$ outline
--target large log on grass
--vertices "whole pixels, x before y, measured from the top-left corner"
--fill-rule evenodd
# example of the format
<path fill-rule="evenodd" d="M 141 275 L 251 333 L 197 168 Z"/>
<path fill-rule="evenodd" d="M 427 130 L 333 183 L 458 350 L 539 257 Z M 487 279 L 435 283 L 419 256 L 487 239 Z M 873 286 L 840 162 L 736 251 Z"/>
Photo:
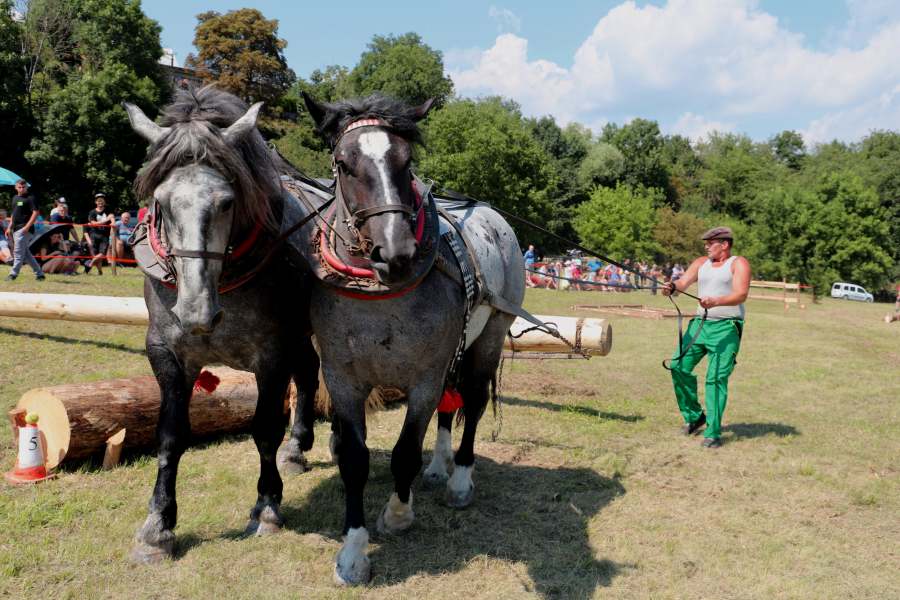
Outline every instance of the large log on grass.
<path fill-rule="evenodd" d="M 101 455 L 110 443 L 126 448 L 146 448 L 154 446 L 160 403 L 160 394 L 156 380 L 151 375 L 127 379 L 116 379 L 80 384 L 67 384 L 30 390 L 19 399 L 17 409 L 38 414 L 40 428 L 46 439 L 48 467 L 55 467 L 64 460 L 76 460 Z M 198 437 L 249 430 L 258 397 L 253 374 L 221 367 L 209 368 L 221 381 L 212 394 L 201 390 L 195 392 L 190 403 L 190 418 L 192 433 Z"/>

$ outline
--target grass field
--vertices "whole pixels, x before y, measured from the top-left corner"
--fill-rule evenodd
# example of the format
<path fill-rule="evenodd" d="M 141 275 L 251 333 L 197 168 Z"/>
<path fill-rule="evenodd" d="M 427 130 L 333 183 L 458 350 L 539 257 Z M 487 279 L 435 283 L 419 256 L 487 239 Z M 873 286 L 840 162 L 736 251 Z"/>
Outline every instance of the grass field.
<path fill-rule="evenodd" d="M 880 318 L 893 307 L 827 300 L 784 312 L 779 302 L 750 301 L 742 351 L 732 381 L 721 450 L 701 450 L 699 438 L 683 438 L 668 375 L 659 365 L 674 349 L 675 322 L 613 317 L 614 341 L 611 355 L 589 361 L 506 361 L 501 419 L 484 416 L 476 448 L 476 500 L 471 508 L 458 512 L 442 505 L 443 493 L 414 486 L 416 523 L 404 537 L 383 539 L 374 534 L 370 550 L 374 580 L 365 588 L 341 590 L 330 583 L 343 517 L 342 487 L 336 468 L 328 462 L 327 423 L 318 424 L 312 471 L 285 480 L 285 532 L 269 538 L 243 539 L 240 535 L 255 497 L 258 458 L 251 439 L 242 435 L 191 448 L 183 459 L 179 479 L 178 559 L 153 567 L 134 567 L 125 561 L 134 532 L 143 521 L 156 470 L 154 456 L 132 456 L 120 467 L 106 473 L 89 464 L 68 468 L 54 481 L 34 487 L 0 487 L 0 598 L 526 598 L 897 598 L 900 591 L 900 323 L 886 325 Z M 39 386 L 147 374 L 142 328 L 4 318 L 0 324 L 1 409 L 10 409 L 25 390 Z M 391 489 L 389 455 L 405 411 L 394 407 L 368 417 L 372 470 L 366 492 L 367 517 L 371 526 Z M 142 279 L 131 270 L 118 277 L 52 277 L 41 285 L 26 270 L 15 283 L 0 284 L 0 290 L 140 296 Z M 572 304 L 636 303 L 665 306 L 669 303 L 648 293 L 610 294 L 529 290 L 527 308 L 541 314 L 572 314 Z M 14 463 L 13 447 L 4 441 L 0 454 L 4 471 Z"/>

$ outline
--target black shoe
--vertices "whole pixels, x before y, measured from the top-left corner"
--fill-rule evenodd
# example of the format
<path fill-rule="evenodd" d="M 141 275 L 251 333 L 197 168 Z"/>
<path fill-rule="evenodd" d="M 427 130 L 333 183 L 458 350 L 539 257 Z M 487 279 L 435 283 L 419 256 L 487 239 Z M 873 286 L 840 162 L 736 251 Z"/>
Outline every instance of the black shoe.
<path fill-rule="evenodd" d="M 36 280 L 39 281 L 44 281 L 46 278 L 47 277 L 43 274 L 41 274 L 36 276 Z"/>
<path fill-rule="evenodd" d="M 4 279 L 7 281 L 14 281 L 17 277 L 18 276 L 10 274 Z"/>
<path fill-rule="evenodd" d="M 720 438 L 705 438 L 701 445 L 704 448 L 720 448 L 722 445 Z"/>
<path fill-rule="evenodd" d="M 706 425 L 706 418 L 703 412 L 698 419 L 692 423 L 685 424 L 682 428 L 682 433 L 687 436 L 695 434 L 700 431 L 700 429 Z"/>

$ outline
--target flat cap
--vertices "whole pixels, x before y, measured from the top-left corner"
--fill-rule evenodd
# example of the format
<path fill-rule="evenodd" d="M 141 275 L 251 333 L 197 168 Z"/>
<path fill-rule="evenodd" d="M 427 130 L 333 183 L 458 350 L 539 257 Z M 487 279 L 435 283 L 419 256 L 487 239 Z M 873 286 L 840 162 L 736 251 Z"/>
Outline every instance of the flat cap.
<path fill-rule="evenodd" d="M 733 233 L 731 228 L 723 226 L 711 228 L 700 237 L 703 240 L 726 239 L 731 240 L 733 239 Z"/>
<path fill-rule="evenodd" d="M 101 198 L 101 197 L 105 199 L 105 194 L 101 192 L 94 194 L 94 198 Z"/>

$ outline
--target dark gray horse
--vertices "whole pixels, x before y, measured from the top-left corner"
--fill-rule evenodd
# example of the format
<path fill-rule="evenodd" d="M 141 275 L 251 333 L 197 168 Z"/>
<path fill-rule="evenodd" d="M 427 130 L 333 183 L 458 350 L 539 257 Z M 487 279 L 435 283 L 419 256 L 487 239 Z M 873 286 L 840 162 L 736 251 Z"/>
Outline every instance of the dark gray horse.
<path fill-rule="evenodd" d="M 426 115 L 431 103 L 411 108 L 377 96 L 361 101 L 322 106 L 306 96 L 305 101 L 318 127 L 333 149 L 339 198 L 334 215 L 315 237 L 307 256 L 311 264 L 321 262 L 324 253 L 331 253 L 329 276 L 313 289 L 309 315 L 320 347 L 323 374 L 334 411 L 335 450 L 346 491 L 345 541 L 336 558 L 335 579 L 340 583 L 359 584 L 369 580 L 368 538 L 363 511 L 363 492 L 369 470 L 369 452 L 366 446 L 365 401 L 373 387 L 381 385 L 401 389 L 409 399 L 405 420 L 390 461 L 396 488 L 376 522 L 379 530 L 390 534 L 407 529 L 413 522 L 411 484 L 422 466 L 422 443 L 429 422 L 441 398 L 452 361 L 461 347 L 465 349 L 459 369 L 458 387 L 463 399 L 466 423 L 453 474 L 448 480 L 448 501 L 462 507 L 472 500 L 473 445 L 477 424 L 485 408 L 500 359 L 504 339 L 514 317 L 483 303 L 472 311 L 466 328 L 466 297 L 458 278 L 433 268 L 422 277 L 415 277 L 419 258 L 427 249 L 422 241 L 422 220 L 427 218 L 430 199 L 419 194 L 410 169 L 413 149 L 419 138 L 417 123 Z M 523 262 L 516 237 L 506 222 L 494 211 L 482 206 L 469 208 L 459 215 L 477 258 L 485 288 L 519 306 L 524 295 Z M 377 295 L 355 294 L 334 284 L 334 269 L 355 281 L 370 280 L 377 287 L 397 290 L 397 294 Z M 449 460 L 450 432 L 440 432 L 441 460 Z"/>
<path fill-rule="evenodd" d="M 313 399 L 317 386 L 318 358 L 309 340 L 308 309 L 309 286 L 304 283 L 301 272 L 288 261 L 288 246 L 277 244 L 286 203 L 295 201 L 281 188 L 276 161 L 255 126 L 260 103 L 249 108 L 234 96 L 210 87 L 182 94 L 164 110 L 161 126 L 148 119 L 135 105 L 125 105 L 134 130 L 151 143 L 147 161 L 134 185 L 138 197 L 150 201 L 150 221 L 143 226 L 151 245 L 152 268 L 143 289 L 150 316 L 145 348 L 162 393 L 158 429 L 159 467 L 146 521 L 137 534 L 132 557 L 141 562 L 157 561 L 174 553 L 176 514 L 175 484 L 179 461 L 190 440 L 188 408 L 194 386 L 204 364 L 223 364 L 256 374 L 258 401 L 251 431 L 261 459 L 257 501 L 251 512 L 248 533 L 264 534 L 279 529 L 283 523 L 279 511 L 283 485 L 276 466 L 276 453 L 285 431 L 284 397 L 292 375 L 297 383 L 302 426 L 295 428 L 299 444 L 308 450 L 312 444 Z"/>

